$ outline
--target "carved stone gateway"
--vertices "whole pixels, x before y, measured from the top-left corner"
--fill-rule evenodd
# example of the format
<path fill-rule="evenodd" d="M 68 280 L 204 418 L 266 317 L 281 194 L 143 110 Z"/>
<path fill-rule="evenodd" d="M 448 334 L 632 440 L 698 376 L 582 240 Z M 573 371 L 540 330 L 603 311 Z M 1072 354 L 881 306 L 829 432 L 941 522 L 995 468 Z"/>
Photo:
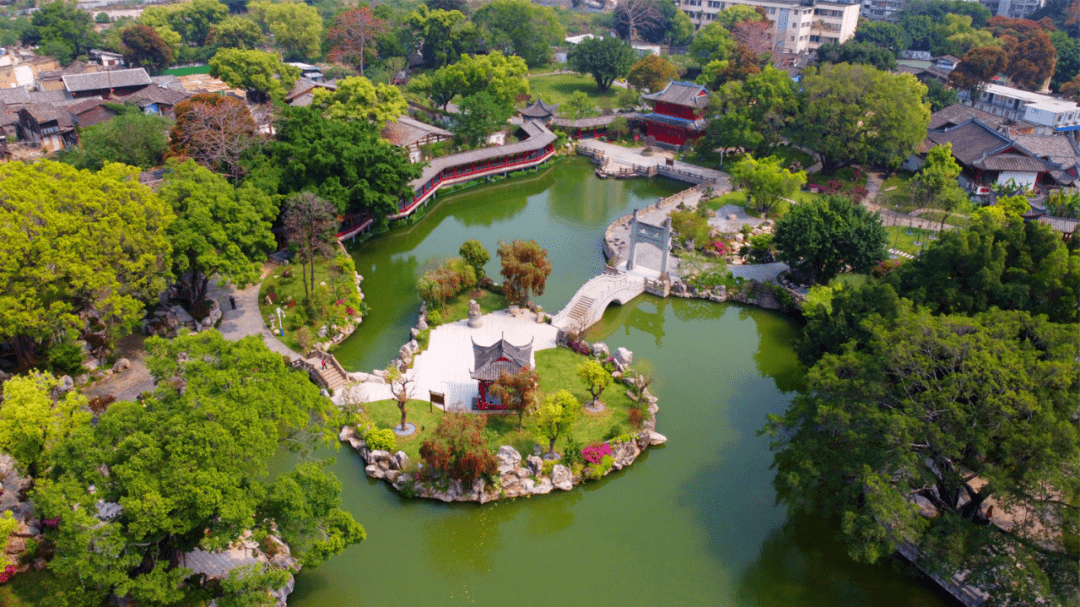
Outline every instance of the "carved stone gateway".
<path fill-rule="evenodd" d="M 665 218 L 663 226 L 656 226 L 638 221 L 638 210 L 634 209 L 630 225 L 630 244 L 627 265 L 627 271 L 634 269 L 635 253 L 638 242 L 655 245 L 661 252 L 661 280 L 666 279 L 668 258 L 671 241 L 671 222 L 670 217 Z"/>

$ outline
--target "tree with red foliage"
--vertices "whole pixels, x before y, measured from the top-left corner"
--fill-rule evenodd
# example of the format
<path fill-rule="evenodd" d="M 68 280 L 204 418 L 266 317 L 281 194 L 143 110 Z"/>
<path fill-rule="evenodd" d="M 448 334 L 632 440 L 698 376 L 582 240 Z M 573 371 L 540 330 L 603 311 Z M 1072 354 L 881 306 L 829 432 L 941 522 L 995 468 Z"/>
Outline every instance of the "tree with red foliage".
<path fill-rule="evenodd" d="M 461 413 L 446 413 L 439 422 L 433 437 L 424 441 L 420 449 L 420 457 L 427 465 L 453 479 L 468 483 L 482 476 L 493 476 L 497 470 L 497 463 L 494 454 L 487 448 L 487 441 L 483 432 L 487 420 L 486 416 Z"/>
<path fill-rule="evenodd" d="M 732 27 L 731 32 L 736 44 L 744 46 L 758 58 L 758 64 L 766 63 L 773 53 L 773 45 L 772 24 L 768 21 L 759 21 L 745 20 L 735 23 Z"/>
<path fill-rule="evenodd" d="M 950 75 L 950 84 L 958 89 L 970 91 L 979 88 L 1005 69 L 1008 64 L 1008 54 L 1002 49 L 993 46 L 974 48 L 965 53 L 960 62 Z"/>
<path fill-rule="evenodd" d="M 347 61 L 356 65 L 363 77 L 365 63 L 368 54 L 372 54 L 376 39 L 386 31 L 386 23 L 375 15 L 367 6 L 355 9 L 342 12 L 337 18 L 334 26 L 327 34 L 328 39 L 332 41 L 332 45 L 328 58 L 333 61 Z"/>
<path fill-rule="evenodd" d="M 1057 52 L 1046 33 L 1041 32 L 1022 40 L 1009 53 L 1009 63 L 1005 73 L 1013 85 L 1019 88 L 1035 91 L 1042 89 L 1050 76 L 1054 73 L 1057 59 Z"/>
<path fill-rule="evenodd" d="M 503 289 L 504 295 L 510 303 L 524 304 L 528 302 L 530 293 L 543 296 L 547 278 L 553 270 L 546 251 L 533 240 L 525 241 L 515 239 L 512 243 L 508 244 L 500 240 L 497 251 L 502 263 L 501 274 L 504 278 Z"/>
<path fill-rule="evenodd" d="M 170 130 L 170 145 L 167 157 L 190 158 L 213 171 L 225 170 L 237 182 L 243 171 L 240 160 L 243 153 L 257 142 L 256 124 L 244 102 L 236 98 L 203 93 L 182 101 L 175 106 L 176 122 Z"/>
<path fill-rule="evenodd" d="M 501 400 L 507 408 L 517 412 L 519 419 L 519 431 L 523 429 L 523 415 L 532 412 L 539 403 L 541 395 L 539 384 L 539 375 L 535 370 L 528 368 L 523 368 L 514 374 L 503 373 L 497 381 L 493 383 L 489 389 L 489 393 Z"/>
<path fill-rule="evenodd" d="M 133 25 L 124 30 L 121 35 L 122 48 L 125 61 L 131 65 L 144 67 L 151 73 L 158 73 L 172 63 L 173 55 L 169 46 L 153 28 L 146 25 Z"/>

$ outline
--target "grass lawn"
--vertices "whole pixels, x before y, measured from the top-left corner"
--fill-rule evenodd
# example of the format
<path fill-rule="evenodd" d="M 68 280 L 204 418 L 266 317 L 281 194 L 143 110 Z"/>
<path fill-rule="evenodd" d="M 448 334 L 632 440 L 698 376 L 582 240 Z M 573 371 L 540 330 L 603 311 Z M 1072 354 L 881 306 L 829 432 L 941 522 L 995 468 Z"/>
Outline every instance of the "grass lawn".
<path fill-rule="evenodd" d="M 753 217 L 759 217 L 763 215 L 755 209 L 752 203 L 748 205 L 745 192 L 741 190 L 737 190 L 712 199 L 698 205 L 714 211 L 728 204 L 743 208 L 747 214 Z M 781 200 L 766 216 L 774 219 L 785 215 L 790 207 L 789 202 Z M 798 202 L 806 202 L 813 199 L 818 195 L 797 191 L 792 195 L 792 199 Z"/>
<path fill-rule="evenodd" d="M 946 224 L 963 228 L 970 225 L 970 216 L 966 216 L 961 214 L 953 213 L 948 214 L 947 219 L 944 211 L 930 211 L 919 215 L 919 218 L 929 221 L 941 222 L 944 217 L 946 220 Z"/>
<path fill-rule="evenodd" d="M 483 315 L 508 308 L 508 304 L 504 296 L 500 293 L 494 293 L 486 289 L 475 289 L 477 290 L 462 293 L 453 299 L 446 302 L 441 308 L 437 308 L 444 323 L 468 319 L 469 300 L 476 300 L 480 307 Z"/>
<path fill-rule="evenodd" d="M 918 255 L 923 248 L 933 242 L 931 237 L 936 236 L 937 232 L 918 228 L 910 228 L 906 226 L 886 226 L 888 234 L 887 248 L 895 248 L 913 255 Z"/>
<path fill-rule="evenodd" d="M 171 75 L 180 76 L 196 74 L 209 74 L 211 69 L 210 65 L 203 65 L 201 66 L 195 66 L 169 69 L 162 72 L 163 75 Z"/>
<path fill-rule="evenodd" d="M 556 453 L 566 448 L 568 437 L 584 445 L 602 442 L 614 437 L 633 432 L 628 422 L 628 409 L 636 404 L 626 394 L 626 385 L 613 382 L 599 397 L 606 407 L 599 415 L 584 411 L 569 437 L 563 435 L 556 443 Z M 576 367 L 588 359 L 566 348 L 557 348 L 535 352 L 541 387 L 545 394 L 568 388 L 583 405 L 591 398 L 576 374 Z M 486 433 L 489 448 L 495 452 L 501 445 L 511 445 L 525 456 L 533 454 L 533 444 L 540 444 L 546 451 L 548 440 L 533 434 L 528 416 L 524 419 L 524 429 L 519 432 L 517 413 L 487 413 Z M 418 431 L 406 438 L 397 437 L 396 449 L 404 451 L 413 463 L 419 461 L 419 449 L 425 439 L 432 436 L 443 414 L 438 408 L 431 408 L 428 402 L 411 399 L 406 406 L 408 422 L 416 425 Z M 384 400 L 365 404 L 360 419 L 374 424 L 379 428 L 392 428 L 400 423 L 400 412 L 394 400 Z"/>
<path fill-rule="evenodd" d="M 573 74 L 559 74 L 549 76 L 533 77 L 529 78 L 531 93 L 534 97 L 538 94 L 548 103 L 561 104 L 569 100 L 575 91 L 584 91 L 593 102 L 600 106 L 604 100 L 609 101 L 609 105 L 615 101 L 622 89 L 613 85 L 604 93 L 600 93 L 593 77 L 589 75 Z"/>
<path fill-rule="evenodd" d="M 286 314 L 284 336 L 278 336 L 288 347 L 302 353 L 311 345 L 300 344 L 299 329 L 304 326 L 317 341 L 318 329 L 327 323 L 328 316 L 321 314 L 310 320 L 299 303 L 293 307 L 288 307 L 290 297 L 297 302 L 303 302 L 305 295 L 304 284 L 302 280 L 302 267 L 298 262 L 277 267 L 261 284 L 259 296 L 259 309 L 264 321 L 280 307 Z M 344 266 L 336 266 L 332 259 L 325 259 L 315 264 L 315 283 L 317 290 L 324 281 L 332 292 L 325 294 L 326 304 L 323 309 L 332 311 L 336 307 L 350 307 L 355 311 L 360 312 L 360 302 L 356 292 L 351 259 L 346 256 Z M 275 303 L 266 305 L 266 296 L 271 293 L 275 293 Z M 336 300 L 346 300 L 345 306 L 337 306 Z"/>
<path fill-rule="evenodd" d="M 857 273 L 845 273 L 835 277 L 826 285 L 830 287 L 835 287 L 841 284 L 846 286 L 855 288 L 861 286 L 866 283 L 870 275 Z"/>
<path fill-rule="evenodd" d="M 795 161 L 799 162 L 801 166 L 801 170 L 805 170 L 809 167 L 814 164 L 814 158 L 809 154 L 790 145 L 780 145 L 772 155 L 781 160 L 781 166 L 788 169 Z"/>
<path fill-rule="evenodd" d="M 47 570 L 39 572 L 31 570 L 14 576 L 6 584 L 0 585 L 0 607 L 34 607 L 44 604 L 47 599 L 53 596 L 56 583 L 53 574 Z"/>

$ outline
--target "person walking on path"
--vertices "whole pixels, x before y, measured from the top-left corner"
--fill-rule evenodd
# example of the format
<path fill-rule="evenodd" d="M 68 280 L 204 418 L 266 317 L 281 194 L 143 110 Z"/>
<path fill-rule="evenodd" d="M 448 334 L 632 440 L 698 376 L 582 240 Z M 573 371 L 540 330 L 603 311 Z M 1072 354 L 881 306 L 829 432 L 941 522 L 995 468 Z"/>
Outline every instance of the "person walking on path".
<path fill-rule="evenodd" d="M 325 357 L 321 359 L 321 362 L 322 370 L 326 370 L 326 361 Z"/>
<path fill-rule="evenodd" d="M 235 310 L 237 306 L 236 307 L 236 303 L 235 296 L 231 295 L 230 295 L 229 299 L 231 307 L 231 309 Z"/>

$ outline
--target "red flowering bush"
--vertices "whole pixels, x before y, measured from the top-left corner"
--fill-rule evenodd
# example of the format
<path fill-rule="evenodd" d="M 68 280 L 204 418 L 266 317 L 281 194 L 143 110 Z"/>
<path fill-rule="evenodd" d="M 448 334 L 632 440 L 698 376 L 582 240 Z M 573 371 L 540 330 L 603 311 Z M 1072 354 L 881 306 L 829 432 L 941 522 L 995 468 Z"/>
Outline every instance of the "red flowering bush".
<path fill-rule="evenodd" d="M 441 420 L 432 438 L 425 440 L 420 449 L 420 458 L 431 468 L 461 482 L 470 482 L 482 476 L 492 476 L 496 473 L 497 463 L 494 455 L 488 450 L 483 431 L 487 420 L 486 416 L 457 413 L 447 413 Z"/>
<path fill-rule="evenodd" d="M 722 240 L 716 240 L 712 245 L 714 250 L 720 255 L 726 255 L 729 251 L 727 246 Z"/>
<path fill-rule="evenodd" d="M 592 353 L 587 343 L 580 341 L 572 340 L 567 343 L 571 349 L 580 354 L 588 356 Z"/>
<path fill-rule="evenodd" d="M 7 565 L 2 572 L 0 570 L 0 584 L 6 583 L 10 578 L 14 576 L 17 571 L 16 567 L 13 565 Z"/>
<path fill-rule="evenodd" d="M 589 464 L 600 464 L 604 456 L 612 456 L 611 445 L 607 443 L 603 443 L 598 445 L 589 445 L 582 450 L 582 456 Z"/>

